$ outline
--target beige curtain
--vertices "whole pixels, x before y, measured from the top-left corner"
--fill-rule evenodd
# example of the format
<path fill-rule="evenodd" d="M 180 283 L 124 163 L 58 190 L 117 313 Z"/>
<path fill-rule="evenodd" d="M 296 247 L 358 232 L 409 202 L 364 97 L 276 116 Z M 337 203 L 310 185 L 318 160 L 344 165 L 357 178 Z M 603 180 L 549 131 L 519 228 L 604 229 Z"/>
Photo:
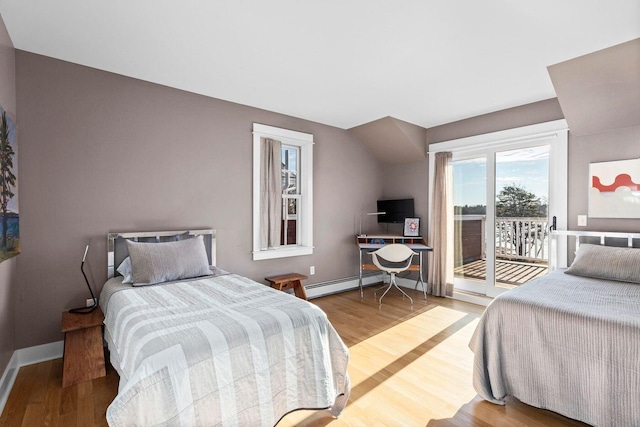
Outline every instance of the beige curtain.
<path fill-rule="evenodd" d="M 261 147 L 260 151 L 261 157 L 261 164 L 260 169 L 261 177 L 260 218 L 261 250 L 279 247 L 281 242 L 282 210 L 282 198 L 281 175 L 282 170 L 281 159 L 281 142 L 279 141 L 267 138 L 261 138 Z"/>
<path fill-rule="evenodd" d="M 453 296 L 453 236 L 454 230 L 452 153 L 448 152 L 435 153 L 434 181 L 432 199 L 432 212 L 429 230 L 429 245 L 433 248 L 428 277 L 429 293 L 436 296 Z"/>

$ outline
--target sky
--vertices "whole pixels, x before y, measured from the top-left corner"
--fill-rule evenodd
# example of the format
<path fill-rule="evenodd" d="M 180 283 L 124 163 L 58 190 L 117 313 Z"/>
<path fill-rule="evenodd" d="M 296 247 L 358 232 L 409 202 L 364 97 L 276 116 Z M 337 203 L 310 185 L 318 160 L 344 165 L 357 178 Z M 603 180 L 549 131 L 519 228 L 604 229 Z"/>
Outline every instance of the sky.
<path fill-rule="evenodd" d="M 289 156 L 289 170 L 297 170 L 297 163 L 296 165 L 297 157 L 297 151 L 295 147 L 285 146 L 283 146 L 282 153 L 282 163 L 285 163 L 287 157 L 286 155 L 288 152 Z"/>
<path fill-rule="evenodd" d="M 548 156 L 549 150 L 548 146 L 542 146 L 530 148 L 505 151 L 496 153 L 496 196 L 506 186 L 515 184 L 534 194 L 546 202 L 548 195 Z M 486 162 L 484 158 L 467 160 L 454 161 L 454 206 L 461 206 L 486 205 Z"/>

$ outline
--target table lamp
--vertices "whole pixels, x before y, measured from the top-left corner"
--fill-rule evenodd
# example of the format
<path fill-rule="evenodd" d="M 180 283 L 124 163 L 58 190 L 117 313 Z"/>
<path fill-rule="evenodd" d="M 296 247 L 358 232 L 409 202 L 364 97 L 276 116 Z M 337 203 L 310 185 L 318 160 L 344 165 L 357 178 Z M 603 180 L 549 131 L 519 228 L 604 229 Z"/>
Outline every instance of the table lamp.
<path fill-rule="evenodd" d="M 98 302 L 95 297 L 86 275 L 83 269 L 88 251 L 89 245 L 87 245 L 85 250 L 81 264 L 81 271 L 84 277 L 86 283 L 88 287 L 92 298 L 94 302 L 92 306 L 76 308 L 69 310 L 71 313 L 84 314 L 88 314 L 94 311 L 98 306 Z"/>
<path fill-rule="evenodd" d="M 373 216 L 382 215 L 386 214 L 386 212 L 369 212 L 365 214 L 368 216 Z M 362 235 L 362 214 L 360 214 L 359 229 L 359 235 Z"/>

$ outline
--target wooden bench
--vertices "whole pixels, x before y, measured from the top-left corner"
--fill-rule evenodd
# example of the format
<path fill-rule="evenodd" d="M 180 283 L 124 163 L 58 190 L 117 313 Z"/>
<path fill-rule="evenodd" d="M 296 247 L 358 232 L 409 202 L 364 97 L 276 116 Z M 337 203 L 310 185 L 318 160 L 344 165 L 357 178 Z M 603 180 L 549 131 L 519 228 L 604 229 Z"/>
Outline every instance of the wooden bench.
<path fill-rule="evenodd" d="M 304 287 L 300 281 L 309 278 L 304 275 L 296 273 L 290 273 L 286 274 L 277 276 L 268 277 L 264 278 L 269 282 L 271 287 L 281 291 L 289 289 L 293 289 L 296 297 L 307 300 L 306 292 Z"/>

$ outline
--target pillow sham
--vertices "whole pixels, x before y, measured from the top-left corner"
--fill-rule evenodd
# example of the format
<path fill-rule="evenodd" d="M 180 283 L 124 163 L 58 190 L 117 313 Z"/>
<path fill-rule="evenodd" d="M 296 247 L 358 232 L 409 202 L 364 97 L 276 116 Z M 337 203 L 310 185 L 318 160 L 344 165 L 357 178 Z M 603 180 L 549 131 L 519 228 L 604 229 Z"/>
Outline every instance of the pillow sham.
<path fill-rule="evenodd" d="M 126 257 L 118 267 L 117 272 L 121 274 L 123 277 L 122 283 L 125 284 L 132 284 L 133 282 L 132 272 L 131 265 L 131 261 L 130 257 Z"/>
<path fill-rule="evenodd" d="M 169 281 L 211 275 L 208 260 L 202 235 L 197 237 L 173 242 L 145 243 L 128 241 L 126 242 L 131 262 L 133 281 L 133 286 L 140 286 L 156 284 Z"/>
<path fill-rule="evenodd" d="M 640 249 L 636 248 L 622 247 L 614 247 L 590 244 L 581 244 L 574 261 L 564 273 L 580 276 L 627 282 L 636 283 L 640 284 Z"/>

